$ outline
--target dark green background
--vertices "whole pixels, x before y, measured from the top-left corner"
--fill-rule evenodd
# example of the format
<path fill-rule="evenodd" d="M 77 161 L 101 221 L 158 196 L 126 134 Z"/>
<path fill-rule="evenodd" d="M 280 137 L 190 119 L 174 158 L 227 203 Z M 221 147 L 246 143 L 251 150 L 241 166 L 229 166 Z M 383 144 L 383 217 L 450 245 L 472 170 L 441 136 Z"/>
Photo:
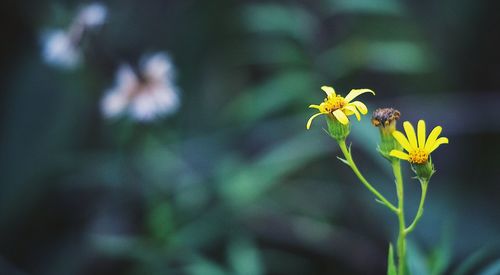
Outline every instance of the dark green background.
<path fill-rule="evenodd" d="M 307 118 L 315 112 L 306 107 L 323 99 L 320 86 L 328 83 L 344 94 L 352 88 L 371 88 L 378 94 L 361 96 L 371 111 L 378 107 L 395 107 L 401 111 L 403 120 L 425 119 L 428 126 L 442 125 L 451 144 L 440 147 L 432 156 L 438 171 L 431 182 L 424 217 L 410 238 L 409 259 L 413 274 L 492 274 L 500 268 L 499 162 L 500 150 L 500 28 L 497 1 L 401 1 L 391 0 L 235 1 L 226 0 L 138 1 L 123 0 L 105 2 L 109 9 L 109 20 L 99 31 L 91 33 L 84 42 L 85 64 L 72 72 L 58 69 L 41 62 L 41 34 L 45 29 L 67 26 L 81 3 L 70 1 L 4 1 L 1 8 L 0 79 L 2 83 L 0 97 L 0 274 L 384 274 L 388 242 L 395 240 L 396 218 L 376 203 L 347 167 L 336 159 L 340 151 L 321 129 L 326 123 L 319 118 L 309 132 L 304 129 Z M 171 117 L 143 125 L 126 119 L 107 121 L 100 114 L 99 101 L 105 90 L 113 85 L 115 70 L 123 62 L 136 63 L 142 54 L 167 50 L 177 67 L 177 83 L 181 90 L 181 110 Z M 375 152 L 378 135 L 365 116 L 361 123 L 354 123 L 351 136 L 354 158 L 367 177 L 393 201 L 395 193 L 389 166 Z M 412 217 L 419 199 L 419 187 L 405 164 L 406 191 L 408 216 Z"/>

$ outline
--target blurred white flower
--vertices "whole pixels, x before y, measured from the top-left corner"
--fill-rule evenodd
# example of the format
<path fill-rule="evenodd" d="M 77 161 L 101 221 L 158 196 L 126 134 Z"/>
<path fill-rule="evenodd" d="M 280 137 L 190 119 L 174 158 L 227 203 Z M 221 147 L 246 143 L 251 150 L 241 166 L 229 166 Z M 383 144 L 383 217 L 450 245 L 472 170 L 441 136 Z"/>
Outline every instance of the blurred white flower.
<path fill-rule="evenodd" d="M 66 69 L 70 69 L 75 67 L 81 62 L 81 52 L 80 43 L 86 31 L 92 28 L 102 25 L 105 21 L 107 14 L 107 8 L 103 5 L 98 3 L 94 3 L 82 7 L 71 23 L 67 30 L 60 29 L 48 31 L 43 37 L 43 46 L 42 55 L 46 63 Z"/>
<path fill-rule="evenodd" d="M 74 67 L 79 63 L 80 59 L 80 52 L 78 48 L 72 41 L 69 35 L 65 32 L 61 30 L 55 30 L 46 34 L 44 38 L 43 58 L 47 63 L 64 68 L 70 68 Z"/>
<path fill-rule="evenodd" d="M 101 102 L 101 109 L 105 118 L 112 118 L 124 115 L 129 115 L 132 119 L 143 122 L 148 122 L 173 113 L 179 108 L 179 97 L 177 89 L 173 82 L 174 75 L 172 63 L 166 54 L 162 53 L 158 53 L 151 56 L 144 58 L 140 63 L 138 75 L 137 75 L 129 65 L 121 65 L 117 73 L 115 86 L 106 92 Z"/>
<path fill-rule="evenodd" d="M 77 19 L 80 23 L 88 27 L 95 27 L 103 24 L 105 21 L 107 14 L 107 9 L 103 4 L 99 3 L 95 3 L 88 5 L 81 8 L 78 14 Z"/>

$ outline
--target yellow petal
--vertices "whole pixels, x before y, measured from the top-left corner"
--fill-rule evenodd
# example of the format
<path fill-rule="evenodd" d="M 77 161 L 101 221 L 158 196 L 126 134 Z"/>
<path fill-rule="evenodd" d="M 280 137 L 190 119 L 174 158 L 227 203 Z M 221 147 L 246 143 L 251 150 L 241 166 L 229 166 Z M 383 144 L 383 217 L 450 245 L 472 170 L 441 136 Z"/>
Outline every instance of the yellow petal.
<path fill-rule="evenodd" d="M 426 125 L 424 120 L 419 120 L 418 123 L 417 128 L 418 144 L 419 148 L 423 149 L 425 147 L 426 129 Z"/>
<path fill-rule="evenodd" d="M 369 89 L 352 89 L 349 93 L 345 98 L 346 102 L 348 103 L 355 98 L 360 95 L 364 93 L 370 92 L 371 93 L 374 95 L 376 94 L 371 90 Z"/>
<path fill-rule="evenodd" d="M 347 113 L 345 114 L 350 115 L 355 114 L 356 117 L 359 122 L 361 118 L 359 111 L 358 113 L 358 111 L 355 106 L 351 105 L 348 105 L 343 108 L 346 109 L 349 113 L 349 114 Z"/>
<path fill-rule="evenodd" d="M 342 110 L 339 109 L 335 111 L 334 110 L 333 114 L 338 121 L 345 125 L 346 125 L 350 122 L 349 121 L 347 117 Z"/>
<path fill-rule="evenodd" d="M 437 139 L 432 146 L 429 151 L 429 154 L 433 152 L 435 150 L 442 144 L 447 144 L 449 143 L 448 138 L 444 137 L 440 137 L 442 138 Z"/>
<path fill-rule="evenodd" d="M 390 152 L 390 156 L 392 156 L 400 159 L 407 160 L 409 159 L 409 155 L 401 151 L 397 150 L 393 150 Z"/>
<path fill-rule="evenodd" d="M 442 127 L 440 126 L 436 126 L 431 132 L 428 138 L 427 139 L 424 150 L 425 149 L 426 151 L 430 151 L 430 150 L 436 141 L 442 130 Z"/>
<path fill-rule="evenodd" d="M 309 118 L 309 119 L 306 125 L 306 129 L 309 129 L 311 125 L 314 118 L 320 115 L 322 115 L 322 113 L 317 113 L 315 114 Z"/>
<path fill-rule="evenodd" d="M 320 109 L 320 105 L 311 104 L 313 105 L 309 105 L 309 108 L 319 109 L 318 110 Z"/>
<path fill-rule="evenodd" d="M 336 96 L 335 90 L 332 87 L 328 86 L 322 86 L 321 89 L 329 96 L 334 96 L 332 97 Z"/>
<path fill-rule="evenodd" d="M 399 131 L 394 131 L 392 134 L 393 136 L 404 149 L 409 152 L 413 150 L 413 148 L 410 144 L 406 137 Z"/>
<path fill-rule="evenodd" d="M 360 113 L 364 115 L 367 114 L 368 110 L 365 104 L 359 101 L 354 101 L 350 103 L 353 104 L 354 104 L 360 112 Z"/>
<path fill-rule="evenodd" d="M 412 147 L 413 148 L 418 148 L 417 141 L 414 129 L 410 122 L 406 121 L 403 124 L 404 130 L 405 128 L 406 135 L 410 144 Z"/>

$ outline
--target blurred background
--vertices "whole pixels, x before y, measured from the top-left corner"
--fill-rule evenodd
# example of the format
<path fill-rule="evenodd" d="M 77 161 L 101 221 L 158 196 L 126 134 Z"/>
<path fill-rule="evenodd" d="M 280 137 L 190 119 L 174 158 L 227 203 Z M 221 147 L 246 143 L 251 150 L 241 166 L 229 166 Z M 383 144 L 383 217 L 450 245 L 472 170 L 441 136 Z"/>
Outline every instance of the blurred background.
<path fill-rule="evenodd" d="M 394 0 L 232 1 L 228 0 L 138 1 L 125 0 L 101 2 L 103 20 L 95 26 L 81 24 L 78 14 L 88 2 L 44 0 L 36 1 L 4 1 L 1 11 L 0 76 L 1 81 L 0 162 L 0 274 L 186 274 L 201 275 L 244 274 L 385 274 L 388 243 L 395 241 L 396 217 L 376 203 L 347 167 L 335 158 L 340 153 L 335 142 L 322 131 L 325 121 L 317 118 L 311 130 L 305 131 L 306 119 L 315 112 L 306 106 L 323 100 L 322 85 L 332 85 L 344 96 L 351 88 L 371 88 L 378 94 L 360 96 L 371 111 L 379 107 L 395 107 L 401 111 L 403 120 L 425 119 L 430 128 L 441 124 L 450 142 L 432 154 L 438 172 L 431 181 L 424 216 L 409 240 L 409 265 L 413 274 L 500 274 L 500 177 L 498 168 L 500 152 L 500 20 L 497 1 L 400 1 Z M 122 64 L 129 64 L 139 83 L 144 83 L 144 57 L 159 52 L 169 55 L 173 73 L 168 87 L 176 87 L 177 109 L 143 121 L 125 111 L 114 117 L 104 116 L 103 97 L 122 80 L 117 72 Z M 392 201 L 396 199 L 390 168 L 375 150 L 379 135 L 367 116 L 353 125 L 350 137 L 355 161 L 368 179 Z M 49 30 L 63 30 L 70 37 L 79 60 L 62 66 L 44 56 Z M 404 167 L 408 220 L 414 216 L 421 191 L 408 165 Z"/>

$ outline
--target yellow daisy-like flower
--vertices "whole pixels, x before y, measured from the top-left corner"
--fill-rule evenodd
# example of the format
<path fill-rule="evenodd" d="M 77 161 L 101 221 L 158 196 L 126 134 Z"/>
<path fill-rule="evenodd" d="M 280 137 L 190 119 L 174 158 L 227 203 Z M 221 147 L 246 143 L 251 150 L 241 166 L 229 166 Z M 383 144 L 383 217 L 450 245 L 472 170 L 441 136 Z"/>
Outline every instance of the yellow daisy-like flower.
<path fill-rule="evenodd" d="M 395 131 L 391 134 L 408 153 L 397 150 L 392 150 L 390 153 L 391 156 L 408 161 L 413 164 L 424 164 L 428 161 L 430 154 L 442 144 L 448 144 L 448 138 L 444 137 L 438 138 L 442 130 L 441 125 L 434 128 L 426 140 L 426 126 L 424 120 L 419 120 L 417 127 L 417 134 L 416 136 L 414 128 L 407 120 L 403 124 L 406 133 L 406 137 L 399 131 Z"/>
<path fill-rule="evenodd" d="M 361 94 L 369 92 L 375 95 L 373 91 L 369 89 L 353 89 L 349 92 L 345 98 L 340 95 L 336 94 L 335 90 L 331 87 L 327 86 L 322 86 L 321 89 L 328 95 L 321 104 L 317 105 L 310 105 L 309 108 L 313 108 L 319 110 L 319 112 L 310 117 L 305 128 L 309 129 L 314 118 L 322 114 L 327 115 L 332 115 L 340 122 L 346 126 L 349 122 L 348 116 L 355 115 L 359 122 L 361 118 L 360 113 L 364 115 L 368 112 L 367 108 L 365 104 L 359 101 L 351 101 Z"/>

